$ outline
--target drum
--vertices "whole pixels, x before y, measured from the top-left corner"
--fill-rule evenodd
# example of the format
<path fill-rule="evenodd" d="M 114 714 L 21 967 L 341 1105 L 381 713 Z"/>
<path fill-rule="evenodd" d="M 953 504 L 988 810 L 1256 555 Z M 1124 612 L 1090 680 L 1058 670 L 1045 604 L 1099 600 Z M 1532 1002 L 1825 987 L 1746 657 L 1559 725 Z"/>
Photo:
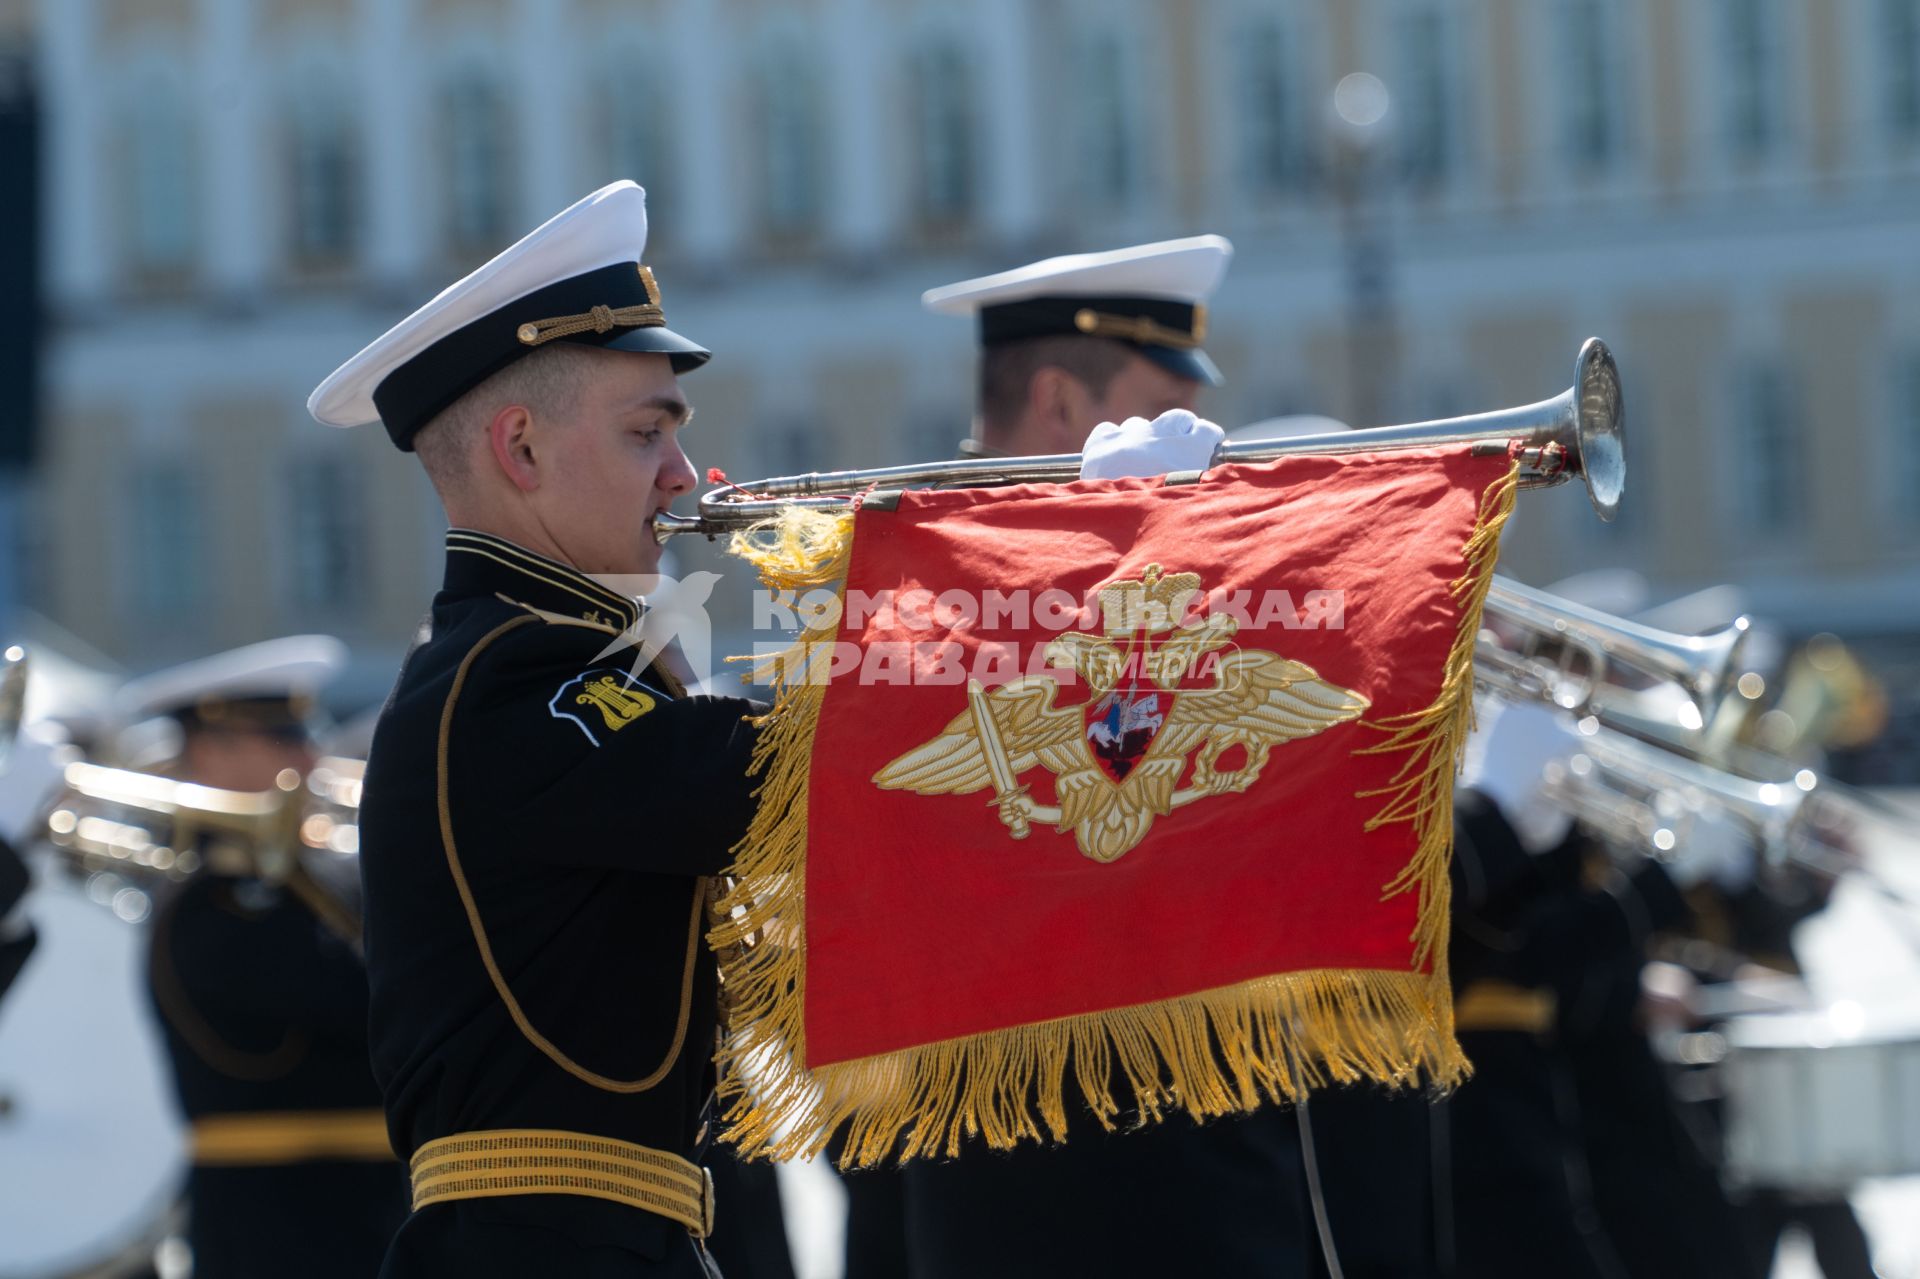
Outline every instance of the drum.
<path fill-rule="evenodd" d="M 116 916 L 113 881 L 97 877 L 92 892 L 43 861 L 23 908 L 38 930 L 38 945 L 0 1006 L 0 1278 L 51 1279 L 55 1276 L 123 1274 L 148 1263 L 184 1182 L 186 1145 L 157 1028 L 143 990 L 145 930 L 121 915 L 142 914 L 144 896 L 123 896 Z"/>
<path fill-rule="evenodd" d="M 1920 1174 L 1920 1007 L 1868 1011 L 1858 1003 L 1840 1002 L 1819 1011 L 1734 1016 L 1722 1028 L 1727 1050 L 1721 1067 L 1726 1109 L 1726 1172 L 1732 1184 L 1823 1196 L 1842 1194 L 1865 1179 Z"/>

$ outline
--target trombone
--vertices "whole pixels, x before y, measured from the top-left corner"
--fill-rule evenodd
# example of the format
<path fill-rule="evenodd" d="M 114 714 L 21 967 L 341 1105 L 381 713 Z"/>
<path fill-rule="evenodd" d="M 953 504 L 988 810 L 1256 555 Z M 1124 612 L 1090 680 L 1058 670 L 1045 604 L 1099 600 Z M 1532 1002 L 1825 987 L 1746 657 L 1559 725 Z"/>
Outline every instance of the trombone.
<path fill-rule="evenodd" d="M 1513 453 L 1520 462 L 1522 487 L 1551 487 L 1579 474 L 1599 519 L 1611 521 L 1625 486 L 1622 396 L 1617 368 L 1603 341 L 1590 337 L 1577 354 L 1573 385 L 1552 399 L 1483 414 L 1426 422 L 1298 437 L 1280 441 L 1226 443 L 1216 448 L 1209 464 L 1256 463 L 1297 455 L 1330 455 L 1467 444 L 1477 453 Z M 745 529 L 788 509 L 848 510 L 862 493 L 866 503 L 880 505 L 911 487 L 978 487 L 1078 479 L 1082 460 L 1079 453 L 1015 458 L 981 458 L 779 477 L 716 488 L 701 496 L 695 516 L 659 511 L 652 522 L 656 540 L 692 533 L 708 536 Z M 1192 482 L 1199 473 L 1169 475 L 1167 483 Z"/>

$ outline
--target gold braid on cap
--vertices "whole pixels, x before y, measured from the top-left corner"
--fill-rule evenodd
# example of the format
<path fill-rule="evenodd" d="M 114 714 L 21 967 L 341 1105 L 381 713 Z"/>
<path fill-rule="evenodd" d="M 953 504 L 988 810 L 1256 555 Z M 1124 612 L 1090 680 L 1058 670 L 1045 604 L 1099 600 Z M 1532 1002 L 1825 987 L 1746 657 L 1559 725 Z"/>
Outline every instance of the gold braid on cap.
<path fill-rule="evenodd" d="M 519 342 L 529 346 L 538 346 L 550 341 L 589 331 L 605 333 L 616 327 L 657 327 L 665 324 L 658 286 L 649 267 L 640 264 L 638 271 L 649 302 L 616 308 L 598 304 L 585 313 L 522 323 L 516 332 Z"/>
<path fill-rule="evenodd" d="M 1196 304 L 1193 308 L 1193 319 L 1190 333 L 1170 328 L 1146 316 L 1120 316 L 1084 308 L 1075 312 L 1074 321 L 1076 329 L 1087 335 L 1117 338 L 1141 344 L 1186 348 L 1195 348 L 1205 339 L 1206 313 L 1204 305 Z"/>

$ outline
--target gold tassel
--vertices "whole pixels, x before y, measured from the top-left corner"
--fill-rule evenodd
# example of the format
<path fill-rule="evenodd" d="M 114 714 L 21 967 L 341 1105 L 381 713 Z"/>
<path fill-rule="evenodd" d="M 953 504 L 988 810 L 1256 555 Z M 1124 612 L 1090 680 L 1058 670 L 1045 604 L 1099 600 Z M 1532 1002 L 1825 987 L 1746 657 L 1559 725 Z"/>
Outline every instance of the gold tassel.
<path fill-rule="evenodd" d="M 1474 532 L 1465 546 L 1466 572 L 1451 588 L 1462 613 L 1440 692 L 1431 707 L 1378 725 L 1390 738 L 1362 753 L 1408 752 L 1390 786 L 1365 794 L 1389 796 L 1366 829 L 1400 821 L 1414 822 L 1417 852 L 1384 893 L 1420 891 L 1414 967 L 1431 962 L 1431 971 L 1321 970 L 1287 973 L 1170 999 L 1051 1020 L 807 1069 L 804 1016 L 807 791 L 814 736 L 826 688 L 826 659 L 838 630 L 837 614 L 755 669 L 776 688 L 775 708 L 764 718 L 752 768 L 763 775 L 756 815 L 736 854 L 733 886 L 718 903 L 710 940 L 719 953 L 730 1029 L 718 1059 L 728 1139 L 745 1157 L 806 1158 L 817 1154 L 841 1125 L 848 1127 L 844 1166 L 957 1154 L 965 1137 L 996 1147 L 1066 1137 L 1068 1068 L 1095 1119 L 1106 1129 L 1150 1123 L 1179 1110 L 1201 1120 L 1297 1099 L 1316 1088 L 1365 1078 L 1393 1085 L 1456 1085 L 1469 1070 L 1454 1038 L 1445 959 L 1453 776 L 1470 722 L 1473 645 L 1503 526 L 1512 512 L 1518 466 L 1484 492 Z M 775 522 L 735 538 L 732 550 L 755 564 L 768 588 L 791 593 L 844 581 L 852 549 L 853 516 L 791 511 Z"/>

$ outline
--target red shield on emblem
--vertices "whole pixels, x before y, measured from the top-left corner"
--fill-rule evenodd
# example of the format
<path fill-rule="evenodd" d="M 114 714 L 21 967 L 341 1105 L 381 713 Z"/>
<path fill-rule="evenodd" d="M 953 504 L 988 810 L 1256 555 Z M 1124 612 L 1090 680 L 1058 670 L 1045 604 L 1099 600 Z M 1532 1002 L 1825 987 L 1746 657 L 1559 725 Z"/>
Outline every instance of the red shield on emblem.
<path fill-rule="evenodd" d="M 1172 701 L 1172 693 L 1157 691 L 1140 691 L 1135 687 L 1113 689 L 1085 705 L 1086 737 L 1090 751 L 1106 773 L 1116 784 L 1124 781 L 1145 755 L 1164 722 Z"/>

